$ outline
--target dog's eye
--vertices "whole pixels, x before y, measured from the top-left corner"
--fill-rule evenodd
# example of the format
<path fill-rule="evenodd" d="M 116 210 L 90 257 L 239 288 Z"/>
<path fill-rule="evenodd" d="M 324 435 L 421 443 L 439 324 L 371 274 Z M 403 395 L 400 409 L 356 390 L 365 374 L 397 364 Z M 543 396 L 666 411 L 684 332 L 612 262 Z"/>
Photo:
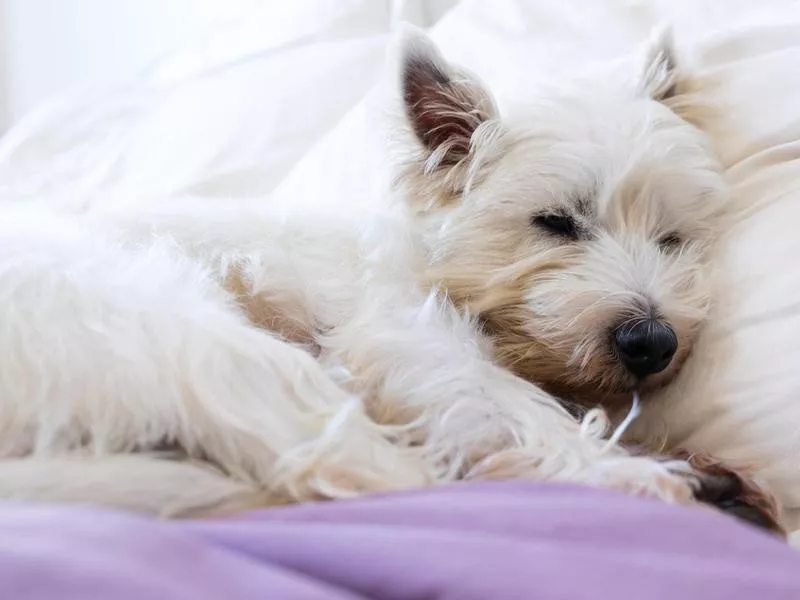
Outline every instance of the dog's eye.
<path fill-rule="evenodd" d="M 579 231 L 576 221 L 570 216 L 562 214 L 546 214 L 542 215 L 537 215 L 532 218 L 532 223 L 552 234 L 570 238 L 571 239 L 577 239 Z"/>
<path fill-rule="evenodd" d="M 673 251 L 681 245 L 683 241 L 678 234 L 673 232 L 662 237 L 658 241 L 659 248 L 663 251 L 668 252 Z"/>

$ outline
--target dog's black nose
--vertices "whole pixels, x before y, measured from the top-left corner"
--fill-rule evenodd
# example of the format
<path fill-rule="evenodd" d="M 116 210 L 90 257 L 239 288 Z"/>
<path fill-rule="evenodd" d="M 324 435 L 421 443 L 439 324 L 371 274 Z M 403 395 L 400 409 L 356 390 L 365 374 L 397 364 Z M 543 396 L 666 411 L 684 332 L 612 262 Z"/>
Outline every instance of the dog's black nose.
<path fill-rule="evenodd" d="M 677 336 L 671 325 L 655 319 L 645 319 L 632 324 L 620 326 L 615 332 L 614 339 L 617 351 L 621 361 L 630 372 L 640 379 L 660 372 L 667 368 L 675 354 L 678 346 Z"/>

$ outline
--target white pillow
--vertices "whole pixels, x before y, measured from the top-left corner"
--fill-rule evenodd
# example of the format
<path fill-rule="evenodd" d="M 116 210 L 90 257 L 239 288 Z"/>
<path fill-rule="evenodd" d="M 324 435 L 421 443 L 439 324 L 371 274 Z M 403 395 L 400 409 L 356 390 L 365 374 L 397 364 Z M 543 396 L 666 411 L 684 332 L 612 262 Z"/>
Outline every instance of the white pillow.
<path fill-rule="evenodd" d="M 654 436 L 668 431 L 670 443 L 711 453 L 718 458 L 752 465 L 790 510 L 800 508 L 800 236 L 797 232 L 800 215 L 800 81 L 795 75 L 800 58 L 800 14 L 792 22 L 788 13 L 780 24 L 749 27 L 721 38 L 699 55 L 707 97 L 725 108 L 719 120 L 710 129 L 726 162 L 741 218 L 719 246 L 719 287 L 714 317 L 677 381 L 655 399 L 636 426 Z"/>

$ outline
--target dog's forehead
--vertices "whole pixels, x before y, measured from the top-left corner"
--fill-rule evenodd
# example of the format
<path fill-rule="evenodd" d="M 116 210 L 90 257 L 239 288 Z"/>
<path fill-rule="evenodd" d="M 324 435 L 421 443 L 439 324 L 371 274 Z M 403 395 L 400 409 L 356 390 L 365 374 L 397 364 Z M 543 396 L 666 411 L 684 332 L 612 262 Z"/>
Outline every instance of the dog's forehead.
<path fill-rule="evenodd" d="M 696 145 L 700 136 L 694 128 L 660 103 L 641 98 L 613 101 L 606 100 L 594 102 L 566 97 L 558 101 L 538 102 L 514 113 L 506 119 L 510 137 L 522 147 L 534 152 L 541 152 L 541 145 L 549 146 L 554 152 L 554 158 L 558 158 L 557 153 L 568 154 L 564 158 L 591 160 L 607 169 L 619 164 L 621 169 L 632 161 L 644 158 L 649 154 L 677 153 L 683 145 Z"/>
<path fill-rule="evenodd" d="M 617 131 L 624 135 L 630 127 L 637 128 L 640 121 L 673 114 L 665 106 L 648 98 L 626 93 L 604 94 L 596 95 L 589 93 L 565 92 L 554 91 L 546 95 L 529 99 L 527 102 L 511 102 L 504 105 L 504 120 L 515 128 L 538 130 L 544 133 L 582 135 Z"/>
<path fill-rule="evenodd" d="M 681 221 L 680 214 L 688 214 L 697 219 L 705 218 L 722 185 L 717 162 L 703 134 L 658 103 L 645 100 L 589 103 L 573 100 L 560 103 L 539 103 L 508 121 L 510 143 L 508 154 L 500 161 L 501 183 L 508 188 L 528 189 L 535 201 L 559 204 L 578 213 L 605 221 L 623 218 L 634 209 L 646 205 L 650 214 L 663 213 L 662 217 Z M 707 200 L 707 206 L 697 207 L 698 198 Z"/>

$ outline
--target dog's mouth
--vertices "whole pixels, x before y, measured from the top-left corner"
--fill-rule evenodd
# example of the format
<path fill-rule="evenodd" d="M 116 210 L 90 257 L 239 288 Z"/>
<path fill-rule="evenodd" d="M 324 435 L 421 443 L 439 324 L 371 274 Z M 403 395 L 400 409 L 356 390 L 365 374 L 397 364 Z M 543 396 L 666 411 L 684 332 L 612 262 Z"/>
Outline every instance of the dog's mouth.
<path fill-rule="evenodd" d="M 669 385 L 679 373 L 688 356 L 688 351 L 677 354 L 667 368 L 660 372 L 643 378 L 636 377 L 627 370 L 618 361 L 607 361 L 602 368 L 598 369 L 596 377 L 588 376 L 585 370 L 579 372 L 580 379 L 567 377 L 550 381 L 533 381 L 550 393 L 557 397 L 571 413 L 589 407 L 600 406 L 612 412 L 629 406 L 634 392 L 638 392 L 646 402 L 648 395 Z"/>

